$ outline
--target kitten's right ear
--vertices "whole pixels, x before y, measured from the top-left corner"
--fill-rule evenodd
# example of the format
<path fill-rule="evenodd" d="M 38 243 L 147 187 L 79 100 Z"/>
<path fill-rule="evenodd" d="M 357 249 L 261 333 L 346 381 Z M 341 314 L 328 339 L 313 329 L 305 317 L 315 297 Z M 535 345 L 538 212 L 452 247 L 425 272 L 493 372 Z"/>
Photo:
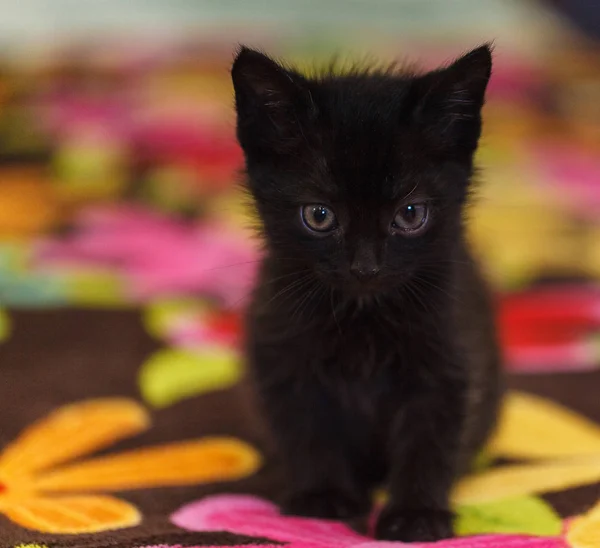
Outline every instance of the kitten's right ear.
<path fill-rule="evenodd" d="M 245 150 L 279 154 L 285 153 L 296 147 L 303 136 L 302 125 L 308 122 L 314 108 L 305 80 L 302 76 L 283 67 L 262 53 L 242 46 L 236 57 L 231 70 L 236 102 L 238 139 Z"/>
<path fill-rule="evenodd" d="M 474 49 L 445 68 L 430 72 L 416 80 L 417 89 L 422 96 L 414 115 L 421 125 L 427 129 L 431 139 L 443 148 L 463 157 L 470 161 L 476 148 L 481 131 L 481 110 L 484 103 L 485 93 L 492 69 L 492 47 L 487 44 Z"/>

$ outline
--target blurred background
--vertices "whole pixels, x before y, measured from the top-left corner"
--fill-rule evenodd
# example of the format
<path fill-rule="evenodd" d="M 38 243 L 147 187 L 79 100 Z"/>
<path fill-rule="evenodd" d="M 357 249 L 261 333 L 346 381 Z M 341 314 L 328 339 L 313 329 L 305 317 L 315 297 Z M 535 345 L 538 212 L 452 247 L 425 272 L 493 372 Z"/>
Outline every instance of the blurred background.
<path fill-rule="evenodd" d="M 210 345 L 236 350 L 240 335 L 239 315 L 251 286 L 258 253 L 247 227 L 246 214 L 237 188 L 242 157 L 234 137 L 233 97 L 228 71 L 237 43 L 256 46 L 304 66 L 337 54 L 347 58 L 409 59 L 429 67 L 457 56 L 483 41 L 495 41 L 495 69 L 485 110 L 485 129 L 478 161 L 482 171 L 480 192 L 472 210 L 471 236 L 498 295 L 501 332 L 509 369 L 518 371 L 591 369 L 600 366 L 600 3 L 593 0 L 536 1 L 520 0 L 126 0 L 22 0 L 0 2 L 0 304 L 5 310 L 68 307 L 96 309 L 144 308 L 160 312 L 150 318 L 168 318 L 176 344 L 194 348 Z M 0 316 L 0 332 L 9 330 L 7 316 Z"/>

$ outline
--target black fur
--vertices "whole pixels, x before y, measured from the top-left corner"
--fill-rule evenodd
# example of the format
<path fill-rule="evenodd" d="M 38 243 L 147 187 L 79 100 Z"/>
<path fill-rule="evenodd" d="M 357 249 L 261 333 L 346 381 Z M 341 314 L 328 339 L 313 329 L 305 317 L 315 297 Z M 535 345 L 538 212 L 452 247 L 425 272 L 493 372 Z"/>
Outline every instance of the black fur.
<path fill-rule="evenodd" d="M 377 538 L 407 541 L 439 539 L 453 534 L 448 494 L 455 478 L 466 469 L 493 427 L 499 396 L 499 360 L 488 294 L 465 243 L 463 220 L 473 173 L 473 157 L 481 131 L 481 109 L 491 69 L 491 49 L 484 45 L 445 68 L 424 74 L 356 70 L 344 75 L 327 74 L 309 79 L 253 50 L 241 48 L 232 68 L 238 118 L 238 137 L 246 156 L 247 184 L 261 219 L 266 252 L 247 322 L 247 350 L 264 411 L 287 465 L 290 492 L 283 509 L 292 514 L 347 519 L 365 514 L 370 509 L 372 488 L 384 482 L 391 496 L 377 523 Z M 396 210 L 404 205 L 428 204 L 428 223 L 420 234 L 407 235 L 391 229 Z M 325 204 L 335 212 L 338 225 L 332 232 L 312 233 L 305 227 L 299 210 L 306 204 Z"/>

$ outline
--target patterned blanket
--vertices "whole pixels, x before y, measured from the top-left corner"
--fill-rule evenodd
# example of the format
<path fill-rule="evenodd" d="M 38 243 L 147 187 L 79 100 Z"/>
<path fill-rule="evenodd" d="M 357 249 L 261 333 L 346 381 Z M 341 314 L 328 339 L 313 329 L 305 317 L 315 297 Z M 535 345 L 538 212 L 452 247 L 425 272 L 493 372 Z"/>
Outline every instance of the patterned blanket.
<path fill-rule="evenodd" d="M 231 92 L 226 69 L 231 57 L 230 46 L 187 46 L 154 53 L 96 48 L 56 53 L 17 68 L 11 62 L 0 68 L 0 449 L 0 547 L 184 547 L 287 543 L 296 548 L 393 547 L 372 541 L 368 522 L 353 530 L 344 524 L 280 516 L 275 502 L 284 487 L 277 455 L 258 416 L 244 377 L 240 318 L 260 256 L 247 228 L 247 215 L 235 185 L 241 157 L 232 133 Z M 485 111 L 486 131 L 478 163 L 485 169 L 470 228 L 472 239 L 497 290 L 500 331 L 510 382 L 500 427 L 472 473 L 457 485 L 453 495 L 458 539 L 438 543 L 440 548 L 599 548 L 600 542 L 600 407 L 600 285 L 600 122 L 593 89 L 600 89 L 597 51 L 566 42 L 548 61 L 500 56 Z M 385 497 L 384 492 L 374 494 L 375 509 Z M 307 51 L 290 52 L 302 63 Z"/>

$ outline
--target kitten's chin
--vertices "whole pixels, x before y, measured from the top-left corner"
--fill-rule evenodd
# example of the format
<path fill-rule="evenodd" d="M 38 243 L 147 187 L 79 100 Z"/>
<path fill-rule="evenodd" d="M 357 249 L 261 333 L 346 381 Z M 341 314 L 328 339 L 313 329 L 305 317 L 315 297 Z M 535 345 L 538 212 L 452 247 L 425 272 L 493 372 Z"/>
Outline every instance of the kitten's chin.
<path fill-rule="evenodd" d="M 376 301 L 382 297 L 393 295 L 399 291 L 404 283 L 404 277 L 397 275 L 392 277 L 388 276 L 381 276 L 366 280 L 360 280 L 350 276 L 330 275 L 319 275 L 319 277 L 324 284 L 329 287 L 343 300 L 361 302 L 367 303 L 371 301 Z"/>
<path fill-rule="evenodd" d="M 390 288 L 381 283 L 374 281 L 366 283 L 349 281 L 340 290 L 345 294 L 347 298 L 360 302 L 367 303 L 375 300 L 390 291 Z"/>
<path fill-rule="evenodd" d="M 404 289 L 409 282 L 403 278 L 395 277 L 392 279 L 388 278 L 384 279 L 379 279 L 373 280 L 367 283 L 362 283 L 346 280 L 344 284 L 339 284 L 336 288 L 336 292 L 347 302 L 354 302 L 363 305 L 373 304 L 378 305 L 390 299 L 394 300 L 402 297 L 405 292 Z"/>

